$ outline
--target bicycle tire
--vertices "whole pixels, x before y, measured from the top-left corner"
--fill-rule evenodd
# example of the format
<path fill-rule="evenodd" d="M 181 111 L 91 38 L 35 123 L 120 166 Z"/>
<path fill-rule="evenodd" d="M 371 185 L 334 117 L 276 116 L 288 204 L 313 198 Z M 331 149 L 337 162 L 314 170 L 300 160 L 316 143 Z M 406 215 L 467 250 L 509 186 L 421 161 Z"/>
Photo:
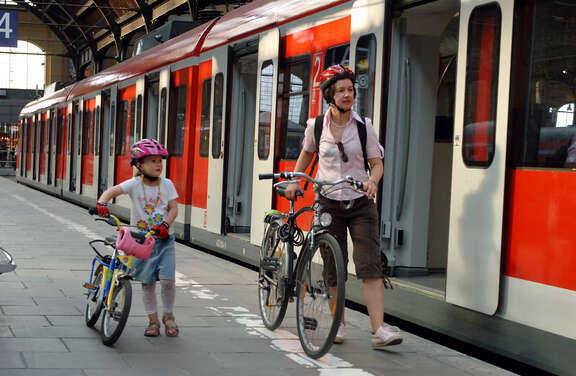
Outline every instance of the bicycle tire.
<path fill-rule="evenodd" d="M 344 293 L 345 289 L 344 264 L 341 249 L 337 241 L 332 235 L 325 233 L 316 236 L 314 248 L 307 247 L 304 251 L 303 258 L 298 264 L 296 278 L 296 287 L 297 305 L 296 314 L 298 334 L 302 347 L 307 355 L 314 359 L 320 358 L 330 350 L 337 332 L 340 323 L 345 300 Z M 334 271 L 336 278 L 336 296 L 330 303 L 330 294 L 328 285 L 325 281 L 324 264 L 325 257 L 331 257 L 334 261 Z"/>
<path fill-rule="evenodd" d="M 285 316 L 289 300 L 288 287 L 284 282 L 287 276 L 288 258 L 287 244 L 278 240 L 278 229 L 283 222 L 276 221 L 271 223 L 268 227 L 261 247 L 258 286 L 259 307 L 264 326 L 270 330 L 274 330 L 279 327 Z"/>
<path fill-rule="evenodd" d="M 102 320 L 101 333 L 102 341 L 104 345 L 109 346 L 113 345 L 119 338 L 127 322 L 131 308 L 132 292 L 131 284 L 129 280 L 121 279 L 115 287 L 112 300 L 110 306 L 111 307 L 110 312 L 106 307 L 104 310 L 104 315 Z"/>
<path fill-rule="evenodd" d="M 101 297 L 102 293 L 100 286 L 103 276 L 103 269 L 102 265 L 98 265 L 94 272 L 92 280 L 92 284 L 96 289 L 94 293 L 88 290 L 87 297 L 87 302 L 85 308 L 85 322 L 87 327 L 91 328 L 95 325 L 99 318 L 102 310 L 103 304 Z"/>

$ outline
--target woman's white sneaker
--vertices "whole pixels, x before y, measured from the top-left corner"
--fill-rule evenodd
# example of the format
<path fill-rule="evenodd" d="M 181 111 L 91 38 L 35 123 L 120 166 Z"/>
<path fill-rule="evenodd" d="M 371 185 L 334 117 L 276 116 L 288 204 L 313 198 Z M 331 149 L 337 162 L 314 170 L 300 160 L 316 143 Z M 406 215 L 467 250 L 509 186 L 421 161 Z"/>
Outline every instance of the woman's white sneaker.
<path fill-rule="evenodd" d="M 342 322 L 341 324 L 340 322 L 338 330 L 333 342 L 336 344 L 341 344 L 344 342 L 345 338 L 345 326 Z"/>
<path fill-rule="evenodd" d="M 399 331 L 396 327 L 385 327 L 381 326 L 372 337 L 371 341 L 374 348 L 382 347 L 401 344 L 403 339 Z"/>

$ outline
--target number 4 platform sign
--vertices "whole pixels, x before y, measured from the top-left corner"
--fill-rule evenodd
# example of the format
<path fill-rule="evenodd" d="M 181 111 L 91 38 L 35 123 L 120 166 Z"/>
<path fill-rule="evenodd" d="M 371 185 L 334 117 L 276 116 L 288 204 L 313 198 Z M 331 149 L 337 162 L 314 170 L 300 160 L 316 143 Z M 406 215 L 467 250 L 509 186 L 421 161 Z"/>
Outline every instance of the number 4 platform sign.
<path fill-rule="evenodd" d="M 14 11 L 4 11 L 0 10 L 0 47 L 17 47 L 18 39 L 17 27 L 18 25 L 18 12 Z"/>

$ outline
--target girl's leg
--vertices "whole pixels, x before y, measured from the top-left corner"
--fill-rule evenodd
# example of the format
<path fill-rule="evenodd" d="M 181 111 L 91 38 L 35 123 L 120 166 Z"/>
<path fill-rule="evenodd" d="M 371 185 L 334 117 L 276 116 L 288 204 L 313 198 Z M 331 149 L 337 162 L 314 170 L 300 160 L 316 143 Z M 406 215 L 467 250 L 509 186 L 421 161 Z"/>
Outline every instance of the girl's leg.
<path fill-rule="evenodd" d="M 176 325 L 175 320 L 173 313 L 173 309 L 175 300 L 175 281 L 171 280 L 161 279 L 161 299 L 162 297 L 164 311 L 162 320 L 165 325 L 165 331 L 166 335 L 170 337 L 174 337 L 178 336 L 179 332 L 178 326 Z"/>
<path fill-rule="evenodd" d="M 158 336 L 160 328 L 159 320 L 157 310 L 157 302 L 155 289 L 156 283 L 146 284 L 143 283 L 142 286 L 144 307 L 149 319 L 149 323 L 145 331 L 145 336 Z"/>
<path fill-rule="evenodd" d="M 161 297 L 163 304 L 163 308 L 164 308 L 163 312 L 172 314 L 175 300 L 175 280 L 166 280 L 164 279 L 160 280 L 161 288 Z"/>

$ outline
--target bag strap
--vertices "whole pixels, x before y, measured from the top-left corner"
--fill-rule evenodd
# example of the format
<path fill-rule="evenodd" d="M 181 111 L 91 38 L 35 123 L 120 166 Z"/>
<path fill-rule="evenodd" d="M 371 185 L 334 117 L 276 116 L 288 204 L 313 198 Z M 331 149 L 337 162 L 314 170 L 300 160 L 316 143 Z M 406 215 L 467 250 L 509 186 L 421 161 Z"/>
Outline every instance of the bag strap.
<path fill-rule="evenodd" d="M 315 119 L 314 133 L 315 139 L 316 151 L 316 155 L 314 161 L 308 174 L 310 176 L 312 176 L 312 174 L 319 160 L 319 152 L 320 140 L 323 128 L 323 121 L 324 115 L 318 115 Z M 309 182 L 310 181 L 306 181 L 304 188 L 304 190 L 306 190 L 308 186 Z"/>
<path fill-rule="evenodd" d="M 367 141 L 366 119 L 367 118 L 363 117 L 362 118 L 363 123 L 357 122 L 359 121 L 356 122 L 361 145 L 362 147 L 363 156 L 364 160 L 364 166 L 366 171 L 370 171 L 370 167 L 368 162 L 366 145 Z"/>

